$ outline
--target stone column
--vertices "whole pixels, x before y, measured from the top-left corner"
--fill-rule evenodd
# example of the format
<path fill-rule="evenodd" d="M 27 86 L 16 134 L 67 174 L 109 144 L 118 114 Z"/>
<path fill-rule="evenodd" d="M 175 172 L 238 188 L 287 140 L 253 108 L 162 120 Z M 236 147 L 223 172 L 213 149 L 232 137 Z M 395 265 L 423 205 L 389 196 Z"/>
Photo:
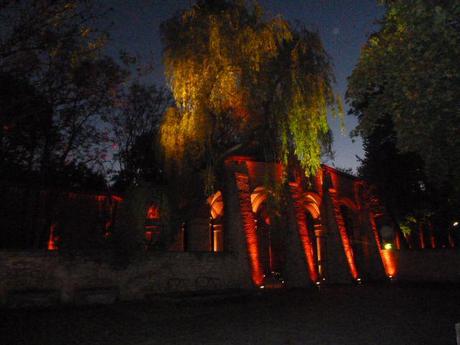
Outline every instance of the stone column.
<path fill-rule="evenodd" d="M 344 223 L 337 200 L 336 192 L 332 187 L 329 191 L 323 194 L 323 210 L 322 214 L 326 214 L 327 240 L 327 281 L 331 283 L 336 283 L 341 284 L 346 283 L 350 283 L 353 278 L 357 277 L 357 273 L 356 269 L 354 270 L 355 274 L 352 274 L 350 268 L 350 262 L 352 266 L 355 264 L 350 242 L 349 242 Z"/>
<path fill-rule="evenodd" d="M 298 183 L 290 183 L 290 190 L 293 202 L 293 208 L 295 215 L 296 222 L 299 239 L 304 253 L 306 266 L 307 266 L 310 279 L 314 284 L 318 279 L 318 275 L 316 259 L 314 254 L 313 245 L 309 235 L 313 233 L 314 229 L 308 229 L 306 216 L 305 212 L 307 211 L 303 202 L 303 195 L 302 190 Z"/>
<path fill-rule="evenodd" d="M 262 285 L 264 280 L 262 267 L 260 260 L 260 252 L 258 235 L 256 230 L 255 221 L 255 217 L 252 211 L 252 206 L 250 198 L 251 194 L 248 175 L 243 173 L 235 172 L 235 176 L 238 193 L 240 207 L 240 211 L 244 233 L 245 233 L 247 249 L 252 275 L 253 283 L 257 286 Z"/>

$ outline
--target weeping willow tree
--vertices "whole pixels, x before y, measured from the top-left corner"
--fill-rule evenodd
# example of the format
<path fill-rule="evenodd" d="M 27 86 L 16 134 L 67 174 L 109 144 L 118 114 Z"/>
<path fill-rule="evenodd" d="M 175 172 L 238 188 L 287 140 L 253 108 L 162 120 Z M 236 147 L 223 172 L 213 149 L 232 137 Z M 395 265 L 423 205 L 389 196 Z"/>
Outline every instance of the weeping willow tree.
<path fill-rule="evenodd" d="M 167 169 L 182 176 L 189 175 L 192 170 L 201 172 L 202 180 L 207 192 L 211 192 L 216 182 L 215 173 L 225 158 L 231 154 L 251 149 L 261 153 L 266 160 L 299 165 L 307 176 L 314 174 L 320 166 L 321 153 L 331 140 L 327 119 L 328 109 L 340 114 L 340 104 L 332 89 L 333 78 L 330 60 L 323 47 L 318 34 L 292 25 L 281 17 L 268 18 L 257 4 L 249 6 L 244 0 L 203 0 L 197 2 L 193 7 L 180 13 L 163 23 L 161 27 L 166 74 L 176 105 L 167 110 L 161 129 L 161 145 L 164 151 Z"/>

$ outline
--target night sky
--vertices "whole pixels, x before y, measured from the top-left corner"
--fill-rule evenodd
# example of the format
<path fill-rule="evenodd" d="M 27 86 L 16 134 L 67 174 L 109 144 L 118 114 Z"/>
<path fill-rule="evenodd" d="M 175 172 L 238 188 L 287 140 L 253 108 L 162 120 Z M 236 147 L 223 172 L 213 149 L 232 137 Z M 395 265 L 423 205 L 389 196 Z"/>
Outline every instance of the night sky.
<path fill-rule="evenodd" d="M 319 32 L 326 49 L 331 57 L 335 67 L 335 73 L 337 81 L 336 90 L 339 94 L 344 95 L 346 88 L 346 79 L 350 74 L 359 57 L 360 49 L 370 34 L 377 29 L 376 21 L 383 15 L 383 8 L 377 4 L 376 0 L 258 0 L 268 14 L 276 15 L 280 14 L 292 22 L 299 22 L 311 29 Z M 161 55 L 162 49 L 159 34 L 159 26 L 162 21 L 174 15 L 177 11 L 189 6 L 191 0 L 111 0 L 110 5 L 113 9 L 112 16 L 113 26 L 111 30 L 112 40 L 111 44 L 114 54 L 121 48 L 148 60 L 153 59 L 155 68 L 152 76 L 157 83 L 164 83 L 163 70 Z M 349 136 L 349 131 L 355 127 L 357 121 L 351 116 L 346 116 L 345 123 L 346 127 L 342 135 L 338 120 L 330 118 L 330 124 L 334 133 L 334 141 L 335 161 L 326 163 L 342 168 L 356 168 L 359 164 L 355 156 L 363 156 L 361 139 L 353 143 Z"/>

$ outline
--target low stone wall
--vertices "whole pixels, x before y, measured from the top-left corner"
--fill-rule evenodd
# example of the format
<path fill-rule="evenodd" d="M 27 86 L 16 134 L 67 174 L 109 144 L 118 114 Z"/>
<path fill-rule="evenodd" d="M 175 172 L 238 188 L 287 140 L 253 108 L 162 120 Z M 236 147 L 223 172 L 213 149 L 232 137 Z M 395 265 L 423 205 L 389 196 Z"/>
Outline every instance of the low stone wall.
<path fill-rule="evenodd" d="M 451 282 L 460 283 L 460 250 L 450 249 L 430 249 L 428 250 L 408 250 L 394 251 L 394 255 L 396 260 L 397 274 L 397 280 L 404 282 L 434 282 L 438 283 L 447 282 Z"/>
<path fill-rule="evenodd" d="M 151 253 L 122 269 L 118 269 L 108 264 L 106 260 L 91 258 L 83 256 L 65 256 L 49 252 L 0 252 L 0 306 L 7 306 L 69 304 L 111 303 L 116 300 L 135 300 L 162 293 L 240 288 L 251 288 L 250 278 L 241 269 L 237 254 L 232 253 L 176 252 Z"/>

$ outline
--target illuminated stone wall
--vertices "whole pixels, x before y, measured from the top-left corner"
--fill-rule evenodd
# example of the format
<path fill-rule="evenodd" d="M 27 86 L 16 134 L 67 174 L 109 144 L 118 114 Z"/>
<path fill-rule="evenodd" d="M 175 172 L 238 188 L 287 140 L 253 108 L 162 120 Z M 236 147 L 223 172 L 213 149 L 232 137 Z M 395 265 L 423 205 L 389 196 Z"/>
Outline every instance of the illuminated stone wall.
<path fill-rule="evenodd" d="M 364 198 L 365 184 L 357 178 L 325 166 L 308 182 L 302 174 L 289 172 L 287 209 L 282 210 L 284 247 L 268 245 L 261 239 L 268 223 L 264 225 L 259 222 L 269 221 L 270 214 L 263 214 L 269 185 L 281 181 L 283 169 L 280 164 L 256 162 L 247 157 L 230 157 L 225 163 L 225 182 L 218 197 L 220 205 L 214 204 L 214 218 L 218 212 L 220 225 L 223 230 L 223 252 L 213 252 L 210 240 L 210 206 L 187 226 L 187 252 L 147 252 L 126 267 L 117 269 L 110 265 L 110 252 L 102 250 L 91 256 L 70 255 L 53 250 L 28 252 L 0 251 L 0 304 L 10 306 L 63 304 L 110 303 L 116 300 L 134 300 L 165 293 L 176 293 L 230 289 L 241 289 L 279 287 L 303 287 L 326 283 L 339 284 L 392 278 L 403 281 L 460 282 L 460 252 L 453 250 L 411 251 L 383 250 L 376 219 L 376 207 Z M 277 282 L 272 272 L 267 269 L 267 249 L 284 263 Z M 95 196 L 101 211 L 109 199 Z M 270 270 L 273 263 L 270 256 Z M 182 245 L 175 250 L 183 250 Z M 157 215 L 150 218 L 157 220 Z"/>
<path fill-rule="evenodd" d="M 361 189 L 363 184 L 359 179 L 324 165 L 315 178 L 307 180 L 301 172 L 288 172 L 290 198 L 288 209 L 284 211 L 284 230 L 286 235 L 285 266 L 282 275 L 287 284 L 293 286 L 306 286 L 321 282 L 348 283 L 355 281 L 385 279 L 385 274 L 379 252 L 379 246 L 374 235 L 370 220 L 370 207 L 363 202 Z M 237 233 L 244 233 L 248 265 L 251 269 L 253 284 L 261 287 L 265 286 L 267 273 L 262 236 L 257 224 L 257 213 L 264 203 L 263 195 L 270 186 L 282 180 L 283 170 L 282 164 L 257 162 L 248 157 L 235 156 L 227 160 L 227 169 L 229 174 L 234 176 L 237 185 L 238 205 L 231 214 L 232 219 L 241 221 L 241 229 L 232 229 L 229 235 L 233 236 Z M 271 256 L 275 249 L 271 246 Z"/>
<path fill-rule="evenodd" d="M 450 248 L 448 249 L 422 250 L 392 250 L 393 264 L 396 268 L 396 280 L 406 282 L 419 282 L 442 283 L 448 282 L 460 284 L 460 250 Z M 386 249 L 382 252 L 388 252 Z"/>

